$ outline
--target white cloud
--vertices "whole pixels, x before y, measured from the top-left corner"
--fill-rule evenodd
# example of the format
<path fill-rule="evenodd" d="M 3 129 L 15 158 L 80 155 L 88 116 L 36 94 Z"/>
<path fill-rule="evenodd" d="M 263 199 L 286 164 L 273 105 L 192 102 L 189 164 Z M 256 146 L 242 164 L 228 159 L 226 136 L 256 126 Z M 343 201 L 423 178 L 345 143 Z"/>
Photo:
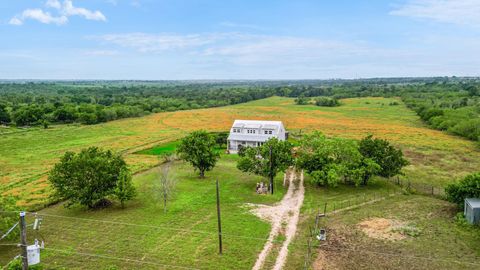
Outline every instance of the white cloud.
<path fill-rule="evenodd" d="M 48 7 L 57 9 L 61 9 L 61 5 L 62 6 L 59 0 L 48 0 L 45 5 Z"/>
<path fill-rule="evenodd" d="M 18 26 L 24 24 L 25 20 L 29 19 L 38 21 L 45 24 L 53 24 L 62 25 L 68 23 L 68 17 L 75 16 L 79 16 L 83 17 L 88 20 L 106 21 L 106 18 L 102 12 L 98 11 L 93 11 L 83 8 L 75 7 L 72 0 L 64 0 L 63 4 L 58 0 L 47 0 L 44 5 L 48 8 L 52 8 L 57 10 L 59 14 L 55 16 L 41 9 L 27 9 L 23 11 L 20 15 L 17 15 L 10 19 L 9 24 Z"/>
<path fill-rule="evenodd" d="M 169 50 L 180 49 L 197 48 L 204 45 L 211 44 L 221 39 L 225 35 L 219 34 L 204 34 L 206 35 L 196 34 L 181 35 L 175 34 L 157 34 L 135 33 L 129 33 L 125 34 L 114 34 L 104 35 L 96 38 L 111 43 L 124 47 L 129 47 L 137 50 L 141 52 L 157 52 Z"/>
<path fill-rule="evenodd" d="M 13 25 L 17 25 L 18 26 L 23 24 L 23 21 L 17 17 L 14 17 L 10 19 L 9 24 Z"/>
<path fill-rule="evenodd" d="M 63 4 L 62 11 L 62 13 L 66 15 L 67 16 L 76 16 L 74 15 L 82 16 L 88 20 L 106 21 L 106 17 L 99 11 L 91 11 L 87 9 L 83 8 L 79 8 L 74 6 L 72 1 L 70 0 L 65 0 Z"/>
<path fill-rule="evenodd" d="M 40 9 L 26 9 L 28 10 L 24 10 L 20 16 L 16 16 L 11 19 L 9 23 L 13 25 L 22 25 L 25 20 L 29 19 L 36 20 L 42 23 L 47 24 L 55 24 L 60 25 L 65 24 L 68 20 L 68 18 L 64 15 L 56 17 L 51 15 L 49 12 L 46 12 Z"/>
<path fill-rule="evenodd" d="M 407 3 L 390 12 L 391 15 L 404 16 L 423 19 L 430 19 L 439 22 L 473 26 L 480 27 L 480 1 L 476 0 L 409 0 Z"/>

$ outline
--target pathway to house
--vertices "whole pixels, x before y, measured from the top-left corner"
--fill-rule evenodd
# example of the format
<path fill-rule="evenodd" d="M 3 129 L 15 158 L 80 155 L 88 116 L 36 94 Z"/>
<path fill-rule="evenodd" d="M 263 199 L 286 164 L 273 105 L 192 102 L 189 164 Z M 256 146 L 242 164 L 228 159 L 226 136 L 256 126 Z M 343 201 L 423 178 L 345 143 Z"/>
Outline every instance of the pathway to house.
<path fill-rule="evenodd" d="M 285 239 L 280 250 L 273 268 L 275 270 L 280 270 L 285 265 L 288 253 L 288 246 L 293 239 L 296 233 L 300 210 L 304 200 L 303 171 L 300 174 L 299 181 L 297 181 L 297 173 L 294 169 L 290 169 L 287 173 L 289 187 L 287 192 L 281 201 L 273 206 L 263 205 L 253 205 L 256 206 L 251 211 L 261 218 L 268 221 L 273 225 L 267 241 L 256 262 L 252 269 L 255 270 L 260 270 L 272 248 L 274 240 L 281 231 L 284 231 Z"/>

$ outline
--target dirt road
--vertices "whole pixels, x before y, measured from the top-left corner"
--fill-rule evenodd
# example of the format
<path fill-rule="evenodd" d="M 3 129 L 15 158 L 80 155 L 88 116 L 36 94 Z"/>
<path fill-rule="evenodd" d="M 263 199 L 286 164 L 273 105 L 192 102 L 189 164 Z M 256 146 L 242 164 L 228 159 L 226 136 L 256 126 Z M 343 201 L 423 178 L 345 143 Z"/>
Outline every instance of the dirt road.
<path fill-rule="evenodd" d="M 296 233 L 298 220 L 299 220 L 300 209 L 303 203 L 304 197 L 303 174 L 303 170 L 300 174 L 299 180 L 297 177 L 297 173 L 293 168 L 287 172 L 289 187 L 283 199 L 277 204 L 273 206 L 261 205 L 254 205 L 252 212 L 261 218 L 268 221 L 273 225 L 268 239 L 255 264 L 252 269 L 255 270 L 260 270 L 272 248 L 274 239 L 284 230 L 285 241 L 283 243 L 275 262 L 273 269 L 278 270 L 282 269 L 286 262 L 288 251 L 288 247 Z"/>

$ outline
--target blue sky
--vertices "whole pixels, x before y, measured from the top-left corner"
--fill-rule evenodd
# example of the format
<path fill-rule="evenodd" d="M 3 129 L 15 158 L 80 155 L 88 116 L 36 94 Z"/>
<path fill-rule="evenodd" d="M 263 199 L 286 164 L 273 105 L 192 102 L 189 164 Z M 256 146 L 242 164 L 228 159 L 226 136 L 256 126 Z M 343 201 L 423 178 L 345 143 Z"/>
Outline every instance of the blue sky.
<path fill-rule="evenodd" d="M 305 79 L 350 78 L 408 76 L 480 76 L 480 0 L 295 0 L 224 0 L 220 1 L 204 0 L 6 0 L 0 2 L 0 79 Z"/>

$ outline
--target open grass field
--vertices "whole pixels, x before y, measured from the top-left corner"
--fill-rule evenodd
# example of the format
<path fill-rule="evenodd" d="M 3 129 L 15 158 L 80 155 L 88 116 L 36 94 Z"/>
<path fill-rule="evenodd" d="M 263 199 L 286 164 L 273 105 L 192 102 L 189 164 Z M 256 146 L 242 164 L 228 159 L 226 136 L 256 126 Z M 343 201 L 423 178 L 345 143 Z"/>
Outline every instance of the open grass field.
<path fill-rule="evenodd" d="M 29 239 L 36 237 L 44 239 L 46 248 L 42 255 L 43 266 L 47 269 L 109 269 L 140 269 L 250 269 L 269 234 L 270 226 L 253 215 L 245 207 L 245 202 L 271 204 L 281 199 L 284 193 L 280 183 L 284 180 L 280 174 L 276 180 L 278 189 L 274 196 L 258 196 L 255 191 L 255 184 L 262 178 L 242 173 L 235 168 L 238 156 L 223 156 L 213 171 L 208 172 L 205 179 L 200 179 L 190 166 L 182 162 L 175 162 L 170 170 L 173 177 L 178 179 L 174 197 L 166 213 L 164 213 L 161 198 L 155 192 L 155 184 L 158 180 L 158 170 L 154 169 L 135 176 L 134 181 L 139 193 L 137 199 L 128 203 L 126 208 L 122 209 L 117 205 L 109 209 L 93 211 L 78 208 L 66 209 L 60 204 L 41 211 L 44 221 L 39 234 L 29 231 Z M 215 179 L 220 179 L 224 255 L 218 256 L 218 244 L 215 187 Z M 0 246 L 0 266 L 10 259 L 18 252 L 18 248 L 7 248 Z M 84 254 L 95 254 L 102 257 L 92 257 Z"/>
<path fill-rule="evenodd" d="M 0 134 L 1 192 L 19 196 L 21 205 L 32 207 L 45 203 L 49 191 L 45 173 L 66 150 L 76 150 L 93 145 L 121 151 L 132 169 L 138 173 L 159 163 L 157 155 L 174 150 L 176 141 L 189 131 L 201 128 L 211 131 L 227 131 L 234 119 L 276 119 L 284 121 L 288 130 L 297 135 L 314 130 L 320 130 L 328 135 L 351 138 L 360 138 L 368 134 L 388 139 L 402 149 L 411 163 L 405 170 L 405 177 L 415 182 L 441 186 L 480 167 L 480 151 L 475 143 L 427 128 L 416 115 L 401 104 L 397 106 L 388 105 L 395 99 L 373 98 L 346 99 L 343 106 L 333 108 L 294 105 L 293 99 L 275 97 L 228 107 L 156 114 L 140 118 L 126 119 L 93 126 L 56 126 L 48 130 L 36 129 Z M 119 206 L 97 211 L 86 211 L 80 208 L 66 209 L 60 205 L 49 207 L 41 211 L 45 219 L 40 235 L 29 231 L 30 237 L 44 238 L 47 249 L 42 252 L 42 260 L 47 269 L 190 269 L 250 269 L 264 244 L 271 226 L 252 214 L 245 207 L 246 203 L 272 204 L 280 200 L 285 191 L 280 188 L 274 197 L 255 195 L 254 186 L 261 178 L 242 173 L 235 168 L 237 157 L 233 155 L 223 155 L 218 165 L 204 180 L 199 180 L 189 165 L 175 161 L 171 171 L 178 180 L 175 197 L 167 213 L 163 213 L 162 205 L 155 191 L 154 184 L 158 178 L 158 169 L 153 169 L 137 174 L 133 180 L 139 191 L 138 197 L 122 210 Z M 439 199 L 415 195 L 397 195 L 373 204 L 328 216 L 320 224 L 328 230 L 328 248 L 313 251 L 312 267 L 316 269 L 371 269 L 373 265 L 379 269 L 479 269 L 474 263 L 480 256 L 479 233 L 477 229 L 457 223 L 454 219 L 456 211 L 454 206 Z M 304 262 L 307 234 L 314 221 L 314 215 L 328 201 L 328 211 L 343 206 L 345 202 L 378 197 L 400 192 L 399 188 L 379 178 L 366 187 L 340 186 L 334 189 L 320 188 L 310 185 L 307 177 L 305 198 L 296 237 L 290 246 L 286 269 L 302 269 Z M 358 223 L 383 218 L 407 224 L 418 229 L 418 235 L 395 241 L 376 239 L 364 233 Z M 223 256 L 217 256 L 217 246 L 214 179 L 220 179 L 225 252 Z M 279 234 L 263 269 L 270 269 L 285 237 Z M 16 254 L 19 249 L 0 246 L 0 265 Z M 282 178 L 277 176 L 277 188 Z"/>
<path fill-rule="evenodd" d="M 455 206 L 442 200 L 430 197 L 399 193 L 384 200 L 335 214 L 328 214 L 332 207 L 327 210 L 327 217 L 320 220 L 320 228 L 327 228 L 327 242 L 315 242 L 325 247 L 314 248 L 311 264 L 312 269 L 479 269 L 480 247 L 480 228 L 458 222 L 454 218 L 457 210 Z M 299 230 L 290 250 L 288 265 L 285 269 L 303 269 L 305 259 L 308 231 L 314 224 L 317 211 L 323 212 L 324 202 L 340 205 L 343 200 L 357 200 L 365 194 L 371 198 L 375 193 L 378 199 L 380 194 L 393 194 L 395 187 L 383 181 L 378 181 L 366 187 L 358 188 L 341 186 L 337 189 L 318 188 L 307 185 L 304 205 L 302 209 L 302 217 L 299 223 Z M 395 233 L 388 233 L 379 238 L 369 235 L 363 231 L 359 223 L 372 221 L 374 232 L 382 233 L 382 224 L 373 222 L 380 219 L 384 219 L 403 224 L 404 228 L 415 228 L 406 236 Z M 397 230 L 402 233 L 402 228 Z"/>
<path fill-rule="evenodd" d="M 420 182 L 441 186 L 480 167 L 480 154 L 477 144 L 442 132 L 430 129 L 419 120 L 415 113 L 408 109 L 398 99 L 372 98 L 358 98 L 342 100 L 343 106 L 331 108 L 311 105 L 301 106 L 295 105 L 293 99 L 280 97 L 273 97 L 267 99 L 226 107 L 153 114 L 145 117 L 120 120 L 98 125 L 88 126 L 77 125 L 55 126 L 46 130 L 38 129 L 0 134 L 0 193 L 15 195 L 20 199 L 19 204 L 30 207 L 39 206 L 46 202 L 49 191 L 46 173 L 66 150 L 77 151 L 88 146 L 98 146 L 124 152 L 127 161 L 134 171 L 140 171 L 151 167 L 158 162 L 158 158 L 152 155 L 133 154 L 141 150 L 177 140 L 189 132 L 198 129 L 205 129 L 211 131 L 227 131 L 234 119 L 253 119 L 280 120 L 284 122 L 288 130 L 296 133 L 320 130 L 328 135 L 352 138 L 360 138 L 370 133 L 390 140 L 403 149 L 411 164 L 406 169 L 406 175 L 411 181 Z M 394 100 L 401 103 L 397 106 L 388 105 Z"/>

